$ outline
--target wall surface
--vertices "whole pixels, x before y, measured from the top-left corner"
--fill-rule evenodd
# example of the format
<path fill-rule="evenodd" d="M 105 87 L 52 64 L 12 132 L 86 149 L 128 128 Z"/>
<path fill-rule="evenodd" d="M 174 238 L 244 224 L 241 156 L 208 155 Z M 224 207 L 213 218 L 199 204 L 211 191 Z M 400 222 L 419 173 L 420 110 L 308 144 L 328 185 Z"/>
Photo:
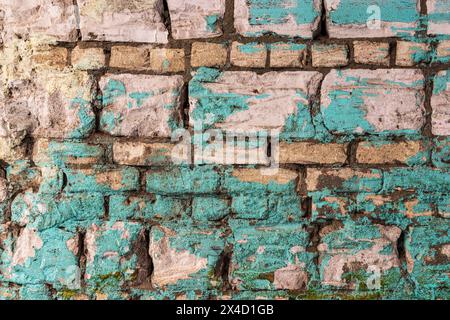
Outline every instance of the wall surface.
<path fill-rule="evenodd" d="M 275 299 L 450 299 L 450 2 L 444 0 L 161 0 L 0 0 L 0 299 Z"/>

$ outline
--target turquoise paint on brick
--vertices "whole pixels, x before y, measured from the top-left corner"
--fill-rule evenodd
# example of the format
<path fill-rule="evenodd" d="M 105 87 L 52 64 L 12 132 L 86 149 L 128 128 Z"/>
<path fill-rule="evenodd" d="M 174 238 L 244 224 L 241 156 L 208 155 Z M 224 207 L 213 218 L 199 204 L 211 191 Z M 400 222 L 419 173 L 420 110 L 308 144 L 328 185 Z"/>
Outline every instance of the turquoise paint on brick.
<path fill-rule="evenodd" d="M 441 138 L 437 138 L 433 139 L 435 146 L 432 151 L 432 160 L 433 164 L 437 167 L 443 168 L 447 168 L 450 167 L 450 137 L 439 137 Z"/>
<path fill-rule="evenodd" d="M 414 168 L 396 168 L 388 170 L 384 173 L 384 179 L 383 192 L 389 192 L 395 190 L 416 190 L 424 192 L 446 192 L 450 191 L 450 171 L 444 169 L 440 170 L 424 167 L 418 167 Z"/>
<path fill-rule="evenodd" d="M 95 115 L 92 111 L 92 107 L 90 102 L 82 98 L 78 97 L 78 98 L 73 99 L 69 107 L 71 109 L 78 109 L 78 119 L 79 123 L 76 129 L 68 134 L 68 138 L 76 139 L 83 138 L 87 137 L 94 129 L 95 125 Z"/>
<path fill-rule="evenodd" d="M 132 92 L 134 93 L 130 93 L 129 96 L 131 99 L 135 100 L 135 103 L 129 102 L 128 104 L 128 108 L 132 108 L 135 106 L 138 108 L 142 107 L 143 104 L 145 100 L 154 95 L 152 92 Z"/>
<path fill-rule="evenodd" d="M 105 106 L 113 104 L 118 97 L 121 97 L 127 94 L 127 91 L 125 85 L 122 81 L 111 79 L 110 79 L 106 85 L 102 90 L 102 105 Z"/>
<path fill-rule="evenodd" d="M 205 17 L 206 23 L 206 27 L 207 31 L 211 32 L 215 32 L 218 30 L 219 16 L 220 15 L 211 15 Z"/>
<path fill-rule="evenodd" d="M 50 158 L 50 162 L 38 162 L 42 166 L 50 166 L 65 167 L 70 160 L 75 159 L 83 159 L 96 158 L 100 159 L 105 156 L 105 152 L 104 148 L 100 145 L 94 145 L 86 143 L 80 142 L 64 141 L 62 142 L 54 140 L 49 142 L 46 152 L 49 158 Z"/>
<path fill-rule="evenodd" d="M 199 221 L 203 222 L 210 221 L 218 221 L 226 217 L 230 212 L 229 206 L 229 202 L 225 199 L 214 197 L 194 197 L 192 204 L 192 215 L 193 219 Z"/>
<path fill-rule="evenodd" d="M 250 42 L 252 43 L 240 44 L 237 47 L 240 52 L 246 54 L 256 54 L 262 52 L 266 50 L 266 46 L 263 44 L 256 42 Z"/>
<path fill-rule="evenodd" d="M 448 71 L 443 72 L 446 74 L 442 75 L 437 75 L 434 77 L 434 81 L 433 94 L 436 95 L 437 95 L 447 90 L 447 86 L 449 82 L 450 84 L 450 71 L 446 70 Z"/>

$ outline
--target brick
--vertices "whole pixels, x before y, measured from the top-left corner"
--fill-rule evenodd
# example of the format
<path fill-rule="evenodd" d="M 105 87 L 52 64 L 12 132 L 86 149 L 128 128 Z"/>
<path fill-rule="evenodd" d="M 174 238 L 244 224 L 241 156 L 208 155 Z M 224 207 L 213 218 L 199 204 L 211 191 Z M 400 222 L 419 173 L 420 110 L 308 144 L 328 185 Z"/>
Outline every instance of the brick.
<path fill-rule="evenodd" d="M 188 215 L 190 204 L 189 199 L 176 198 L 158 195 L 111 195 L 109 205 L 109 214 L 112 219 L 122 220 L 133 219 L 139 219 L 159 221 L 163 220 L 180 219 L 186 218 Z"/>
<path fill-rule="evenodd" d="M 381 171 L 376 169 L 352 169 L 348 168 L 332 169 L 324 169 L 308 168 L 307 171 L 306 183 L 307 191 L 316 191 L 325 190 L 337 192 L 377 192 L 381 190 L 383 183 L 383 175 Z"/>
<path fill-rule="evenodd" d="M 306 251 L 309 241 L 309 236 L 302 225 L 297 224 L 285 225 L 264 228 L 244 227 L 234 224 L 232 225 L 233 235 L 232 241 L 233 247 L 233 252 L 229 276 L 229 280 L 234 290 L 272 290 L 276 289 L 299 290 L 307 290 L 316 270 L 310 267 L 315 254 Z"/>
<path fill-rule="evenodd" d="M 309 193 L 311 200 L 311 216 L 312 220 L 325 219 L 333 219 L 335 220 L 344 219 L 354 212 L 355 208 L 355 202 L 347 196 L 328 194 L 320 191 L 318 192 L 313 192 Z"/>
<path fill-rule="evenodd" d="M 222 35 L 222 23 L 225 11 L 225 0 L 168 0 L 168 6 L 171 22 L 172 35 L 174 39 L 210 38 Z"/>
<path fill-rule="evenodd" d="M 450 171 L 443 169 L 437 169 L 426 167 L 416 167 L 414 168 L 393 168 L 384 172 L 384 183 L 383 190 L 388 192 L 396 190 L 415 190 L 423 192 L 446 192 L 450 191 Z"/>
<path fill-rule="evenodd" d="M 306 138 L 315 136 L 309 109 L 311 96 L 317 93 L 318 88 L 322 75 L 317 72 L 269 72 L 261 75 L 251 72 L 223 72 L 213 69 L 201 68 L 195 74 L 189 85 L 190 113 L 190 126 L 194 127 L 198 123 L 203 124 L 203 128 L 215 128 L 223 130 L 226 134 L 248 134 L 263 133 L 270 134 L 270 130 L 281 132 L 281 138 Z"/>
<path fill-rule="evenodd" d="M 80 0 L 78 3 L 80 15 L 80 28 L 83 40 L 130 42 L 168 43 L 168 33 L 162 19 L 163 5 L 162 0 L 146 1 L 141 0 L 132 2 L 125 0 L 119 0 L 112 3 L 107 0 Z"/>
<path fill-rule="evenodd" d="M 449 16 L 448 14 L 450 10 L 450 4 L 445 0 L 427 0 L 428 24 L 427 34 L 432 35 L 450 35 L 450 30 Z"/>
<path fill-rule="evenodd" d="M 177 126 L 180 120 L 179 110 L 180 110 L 181 89 L 183 85 L 183 76 L 160 76 L 144 75 L 122 74 L 119 75 L 107 74 L 100 79 L 99 84 L 102 94 L 102 103 L 103 107 L 100 116 L 100 130 L 115 136 L 142 137 L 171 137 L 172 128 Z"/>
<path fill-rule="evenodd" d="M 153 264 L 152 283 L 156 288 L 166 288 L 166 290 L 180 291 L 193 290 L 203 291 L 209 289 L 213 289 L 218 283 L 214 276 L 214 270 L 219 261 L 220 255 L 223 251 L 225 246 L 225 240 L 221 229 L 204 229 L 197 227 L 185 227 L 181 225 L 170 224 L 162 226 L 153 226 L 150 232 L 150 238 L 149 253 L 152 259 Z"/>
<path fill-rule="evenodd" d="M 109 66 L 113 68 L 118 68 L 131 69 L 139 71 L 144 70 L 150 70 L 150 50 L 153 48 L 150 46 L 140 46 L 136 47 L 126 46 L 113 46 L 111 49 L 111 54 Z"/>
<path fill-rule="evenodd" d="M 12 139 L 8 137 L 0 137 L 0 159 L 6 162 L 12 162 L 19 159 L 23 159 L 26 158 L 26 149 L 27 147 L 25 143 L 18 144 Z"/>
<path fill-rule="evenodd" d="M 397 41 L 397 47 L 396 54 L 397 52 L 396 61 L 396 65 L 401 66 L 412 66 L 416 65 L 420 63 L 424 63 L 428 62 L 431 57 L 429 44 L 425 43 L 421 43 L 406 41 Z"/>
<path fill-rule="evenodd" d="M 184 49 L 177 49 L 155 48 L 150 51 L 150 69 L 156 72 L 162 73 L 165 72 L 181 72 L 185 70 L 185 60 Z"/>
<path fill-rule="evenodd" d="M 260 169 L 246 168 L 235 168 L 225 176 L 224 183 L 224 189 L 231 193 L 256 192 L 277 192 L 286 193 L 295 189 L 299 178 L 298 172 L 291 170 L 280 168 L 274 172 L 267 173 Z"/>
<path fill-rule="evenodd" d="M 130 222 L 109 222 L 101 223 L 99 222 L 92 225 L 87 229 L 84 242 L 84 246 L 86 251 L 86 268 L 85 279 L 88 284 L 104 281 L 106 287 L 109 283 L 104 280 L 109 280 L 118 288 L 126 281 L 132 281 L 139 277 L 139 275 L 146 271 L 140 269 L 148 267 L 138 256 L 139 253 L 145 252 L 145 246 L 139 246 L 138 241 L 142 241 L 144 237 L 143 227 L 138 223 Z M 104 289 L 100 286 L 100 290 Z"/>
<path fill-rule="evenodd" d="M 58 289 L 67 288 L 76 289 L 80 289 L 80 279 L 81 271 L 78 266 L 78 245 L 77 247 L 78 236 L 76 233 L 58 228 L 52 228 L 39 231 L 27 227 L 20 230 L 18 237 L 14 241 L 14 245 L 9 267 L 1 272 L 8 281 L 20 284 L 51 284 L 53 288 Z"/>
<path fill-rule="evenodd" d="M 91 99 L 93 92 L 93 80 L 86 72 L 66 70 L 62 71 L 46 69 L 36 73 L 31 81 L 22 80 L 10 81 L 10 95 L 4 99 L 5 104 L 0 117 L 3 121 L 3 131 L 9 136 L 29 134 L 35 137 L 58 138 L 83 138 L 89 135 L 95 125 L 95 116 L 92 110 Z"/>
<path fill-rule="evenodd" d="M 306 38 L 310 39 L 318 31 L 322 7 L 322 2 L 318 0 L 306 1 L 290 1 L 286 0 L 267 2 L 256 1 L 236 0 L 234 3 L 234 24 L 237 32 L 242 35 L 250 37 L 261 36 L 267 34 L 275 34 L 285 36 Z"/>
<path fill-rule="evenodd" d="M 434 139 L 434 146 L 432 150 L 432 154 L 431 157 L 433 164 L 437 167 L 450 167 L 450 138 L 445 136 L 443 137 L 439 137 Z"/>
<path fill-rule="evenodd" d="M 450 266 L 449 242 L 450 240 L 448 230 L 448 221 L 437 220 L 432 220 L 432 224 L 420 226 L 412 226 L 407 232 L 405 245 L 407 268 L 409 275 L 421 292 L 421 296 L 433 299 L 445 298 L 448 294 L 449 276 L 445 272 Z M 437 288 L 444 288 L 438 291 Z"/>
<path fill-rule="evenodd" d="M 356 290 L 391 290 L 396 288 L 401 278 L 400 261 L 397 255 L 397 242 L 400 238 L 401 230 L 394 226 L 385 226 L 377 224 L 367 225 L 347 220 L 343 225 L 329 225 L 320 230 L 320 244 L 318 245 L 319 257 L 320 277 L 322 285 L 326 287 Z M 371 287 L 377 283 L 371 279 L 376 273 L 380 273 L 379 288 Z M 361 241 L 364 241 L 364 246 L 361 246 Z"/>
<path fill-rule="evenodd" d="M 450 62 L 450 40 L 442 40 L 441 42 L 440 40 L 436 47 L 436 52 L 434 57 L 433 58 L 433 62 L 436 63 L 446 63 Z"/>
<path fill-rule="evenodd" d="M 190 160 L 183 155 L 176 153 L 175 146 L 174 144 L 164 143 L 153 143 L 133 142 L 129 141 L 123 142 L 116 141 L 113 145 L 113 159 L 115 163 L 123 165 L 144 166 L 165 165 L 169 165 L 173 163 L 175 158 L 176 163 L 188 163 Z"/>
<path fill-rule="evenodd" d="M 305 44 L 285 43 L 279 42 L 270 45 L 270 67 L 304 67 L 307 62 L 307 47 Z"/>
<path fill-rule="evenodd" d="M 266 63 L 267 53 L 267 47 L 263 44 L 254 43 L 250 43 L 242 44 L 244 43 L 233 42 L 231 50 L 231 64 L 240 67 L 261 68 L 265 67 Z"/>
<path fill-rule="evenodd" d="M 67 65 L 68 59 L 68 49 L 63 47 L 45 47 L 40 50 L 36 50 L 33 54 L 32 58 L 33 62 L 36 66 L 41 66 L 59 69 L 60 70 L 64 69 Z"/>
<path fill-rule="evenodd" d="M 437 202 L 437 210 L 439 215 L 444 218 L 450 218 L 450 198 L 447 193 L 442 195 L 441 194 Z"/>
<path fill-rule="evenodd" d="M 390 60 L 389 43 L 385 42 L 358 41 L 354 41 L 353 45 L 354 47 L 354 61 L 359 64 L 377 65 L 384 66 L 389 66 Z"/>
<path fill-rule="evenodd" d="M 361 142 L 358 146 L 356 156 L 357 162 L 368 164 L 405 164 L 412 165 L 425 164 L 429 157 L 426 147 L 421 141 L 402 141 L 400 142 L 379 141 L 375 142 Z"/>
<path fill-rule="evenodd" d="M 191 55 L 191 65 L 194 67 L 199 67 L 203 66 L 208 67 L 219 67 L 224 66 L 227 62 L 227 48 L 226 44 L 218 43 L 195 42 L 192 44 Z"/>
<path fill-rule="evenodd" d="M 67 181 L 66 192 L 96 192 L 108 194 L 127 191 L 135 191 L 139 190 L 139 174 L 138 170 L 132 167 L 118 168 L 110 168 L 102 166 L 94 166 L 88 169 L 68 169 L 64 171 L 67 177 Z"/>
<path fill-rule="evenodd" d="M 103 48 L 83 48 L 77 47 L 73 49 L 71 58 L 72 64 L 75 69 L 83 70 L 87 70 L 100 69 L 106 66 L 106 59 Z"/>
<path fill-rule="evenodd" d="M 17 192 L 29 189 L 38 190 L 39 193 L 45 195 L 49 194 L 53 196 L 61 192 L 63 185 L 63 172 L 58 168 L 50 165 L 50 166 L 37 167 L 33 165 L 30 160 L 19 160 L 12 163 L 7 167 L 7 178 L 11 185 L 11 188 Z"/>
<path fill-rule="evenodd" d="M 5 39 L 6 40 L 18 35 L 24 38 L 30 38 L 45 42 L 66 41 L 76 41 L 77 34 L 76 8 L 72 0 L 63 0 L 55 2 L 50 2 L 43 0 L 28 0 L 24 3 L 15 1 L 2 0 L 0 3 L 3 13 L 2 19 L 4 27 Z"/>
<path fill-rule="evenodd" d="M 417 0 L 407 0 L 400 2 L 381 2 L 375 3 L 379 11 L 377 12 L 374 2 L 370 0 L 352 1 L 343 1 L 337 2 L 333 0 L 325 0 L 324 3 L 326 14 L 326 24 L 328 33 L 331 38 L 357 38 L 363 36 L 367 38 L 401 37 L 408 35 L 413 35 L 419 24 L 420 12 L 420 7 Z M 379 24 L 376 23 L 379 16 Z M 401 15 L 397 14 L 402 11 Z"/>
<path fill-rule="evenodd" d="M 59 166 L 63 167 L 67 165 L 92 165 L 102 163 L 104 163 L 106 159 L 106 152 L 104 147 L 100 145 L 81 142 L 75 142 L 67 141 L 63 142 L 46 139 L 38 139 L 35 143 L 33 149 L 33 161 L 40 166 Z"/>
<path fill-rule="evenodd" d="M 306 164 L 311 164 L 315 163 L 324 164 L 341 164 L 345 162 L 347 158 L 346 150 L 347 148 L 347 144 L 323 144 L 307 142 L 294 142 L 290 143 L 286 142 L 281 142 L 279 146 L 279 163 Z"/>
<path fill-rule="evenodd" d="M 202 221 L 217 221 L 222 219 L 229 215 L 230 211 L 229 200 L 215 197 L 194 197 L 192 203 L 192 216 L 195 220 Z"/>
<path fill-rule="evenodd" d="M 219 190 L 220 182 L 220 174 L 214 170 L 214 167 L 206 166 L 197 166 L 193 168 L 183 167 L 168 168 L 157 170 L 151 170 L 146 173 L 146 188 L 147 192 L 162 194 L 177 194 L 192 193 L 197 194 L 214 193 Z"/>
<path fill-rule="evenodd" d="M 80 225 L 86 225 L 103 216 L 105 210 L 103 196 L 96 194 L 87 194 L 65 195 L 56 200 L 53 195 L 49 195 L 34 193 L 28 191 L 17 196 L 12 203 L 11 208 L 11 221 L 19 225 L 37 230 L 41 230 L 73 224 Z"/>
<path fill-rule="evenodd" d="M 433 94 L 431 98 L 432 116 L 432 134 L 441 136 L 450 135 L 450 109 L 448 108 L 450 101 L 450 71 L 440 71 L 434 78 L 434 85 Z"/>
<path fill-rule="evenodd" d="M 315 67 L 333 67 L 344 66 L 349 63 L 349 54 L 347 45 L 331 44 L 313 44 L 311 49 L 312 55 L 312 65 Z"/>
<path fill-rule="evenodd" d="M 420 70 L 391 69 L 366 70 L 357 69 L 355 70 L 332 70 L 325 78 L 322 84 L 321 95 L 321 113 L 328 131 L 334 134 L 373 134 L 378 135 L 397 134 L 418 134 L 425 123 L 424 94 L 424 76 Z"/>

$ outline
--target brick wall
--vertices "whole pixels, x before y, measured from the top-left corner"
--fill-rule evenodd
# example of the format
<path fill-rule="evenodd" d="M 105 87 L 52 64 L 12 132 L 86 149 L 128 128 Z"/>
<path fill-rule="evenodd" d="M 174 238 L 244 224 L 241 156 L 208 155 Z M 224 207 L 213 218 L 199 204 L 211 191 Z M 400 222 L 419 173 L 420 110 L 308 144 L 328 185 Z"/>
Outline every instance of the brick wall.
<path fill-rule="evenodd" d="M 8 299 L 218 299 L 263 298 L 449 299 L 450 241 L 449 232 L 450 197 L 450 3 L 446 0 L 359 1 L 307 0 L 64 0 L 56 1 L 34 0 L 14 1 L 0 0 L 0 297 Z M 382 20 L 370 20 L 379 11 Z"/>

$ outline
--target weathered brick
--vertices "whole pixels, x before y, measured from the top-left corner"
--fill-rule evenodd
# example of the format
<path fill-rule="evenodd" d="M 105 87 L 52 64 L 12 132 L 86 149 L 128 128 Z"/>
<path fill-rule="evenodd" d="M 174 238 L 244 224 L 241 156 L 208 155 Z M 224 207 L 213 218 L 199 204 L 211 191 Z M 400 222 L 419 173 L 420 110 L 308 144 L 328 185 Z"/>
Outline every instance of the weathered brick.
<path fill-rule="evenodd" d="M 194 197 L 192 203 L 192 216 L 195 220 L 202 221 L 216 221 L 220 220 L 229 215 L 230 211 L 230 205 L 228 200 L 220 198 L 214 197 Z"/>
<path fill-rule="evenodd" d="M 86 253 L 86 267 L 85 280 L 90 284 L 100 283 L 99 291 L 108 286 L 117 286 L 118 289 L 125 281 L 132 281 L 140 278 L 138 276 L 147 270 L 140 270 L 147 267 L 141 260 L 138 255 L 146 250 L 145 246 L 139 245 L 138 241 L 143 241 L 144 235 L 143 227 L 139 223 L 129 222 L 110 222 L 102 223 L 98 222 L 93 224 L 87 229 L 84 242 Z"/>
<path fill-rule="evenodd" d="M 237 42 L 232 42 L 231 54 L 230 58 L 231 60 L 231 64 L 237 66 L 242 67 L 261 68 L 265 67 L 266 63 L 267 53 L 267 49 L 265 44 L 251 43 L 247 43 L 245 44 Z"/>
<path fill-rule="evenodd" d="M 235 0 L 234 5 L 234 22 L 237 32 L 245 36 L 259 36 L 272 33 L 279 35 L 302 37 L 303 38 L 312 38 L 314 34 L 318 31 L 322 7 L 322 2 L 318 0 L 300 1 L 301 0 L 290 1 L 286 0 L 276 1 Z"/>
<path fill-rule="evenodd" d="M 326 12 L 326 21 L 328 34 L 332 38 L 358 38 L 362 36 L 366 38 L 387 37 L 398 37 L 412 35 L 418 29 L 420 14 L 420 3 L 416 0 L 374 2 L 370 0 L 346 1 L 325 0 L 324 4 Z"/>
<path fill-rule="evenodd" d="M 115 136 L 144 137 L 170 137 L 172 129 L 176 127 L 180 120 L 179 110 L 180 110 L 181 89 L 183 85 L 183 76 L 159 76 L 124 74 L 117 75 L 107 74 L 101 78 L 99 83 L 102 93 L 102 103 L 103 107 L 100 116 L 100 130 Z"/>
<path fill-rule="evenodd" d="M 421 70 L 390 69 L 366 70 L 359 69 L 355 70 L 332 70 L 325 78 L 322 84 L 321 97 L 321 112 L 325 126 L 333 134 L 375 134 L 379 135 L 394 134 L 417 134 L 425 123 L 424 94 L 424 78 Z"/>
<path fill-rule="evenodd" d="M 449 224 L 448 220 L 433 219 L 431 225 L 415 226 L 411 227 L 407 233 L 405 246 L 407 266 L 407 270 L 410 276 L 415 283 L 417 290 L 423 298 L 435 299 L 444 298 L 448 295 L 450 280 L 448 273 L 450 266 L 450 259 L 449 244 L 450 240 L 449 231 Z"/>
<path fill-rule="evenodd" d="M 106 161 L 106 153 L 105 149 L 102 145 L 68 141 L 62 142 L 54 140 L 44 139 L 38 139 L 35 143 L 33 149 L 33 161 L 40 166 L 55 166 L 76 165 L 95 165 Z"/>
<path fill-rule="evenodd" d="M 307 62 L 307 46 L 304 44 L 287 43 L 279 42 L 270 45 L 270 67 L 304 67 Z"/>
<path fill-rule="evenodd" d="M 158 195 L 147 195 L 143 196 L 139 195 L 133 195 L 129 196 L 123 195 L 111 195 L 109 205 L 109 214 L 111 219 L 124 220 L 129 219 L 162 220 L 167 220 L 185 218 L 188 216 L 189 200 L 187 199 L 169 197 Z"/>
<path fill-rule="evenodd" d="M 139 71 L 144 70 L 150 70 L 150 52 L 153 47 L 146 45 L 144 46 L 133 47 L 131 46 L 113 46 L 111 49 L 111 55 L 110 59 L 109 66 L 113 68 L 118 68 L 131 69 Z"/>
<path fill-rule="evenodd" d="M 377 169 L 356 169 L 344 168 L 336 169 L 332 168 L 328 169 L 324 169 L 308 168 L 307 171 L 306 183 L 307 191 L 318 191 L 322 190 L 338 192 L 377 192 L 381 190 L 383 183 L 383 175 L 381 171 Z"/>
<path fill-rule="evenodd" d="M 346 148 L 347 150 L 347 144 L 337 144 L 333 143 L 329 144 L 314 143 L 308 142 L 294 142 L 290 143 L 286 142 L 281 142 L 279 146 L 279 163 L 306 164 L 333 164 L 344 163 L 347 158 Z"/>
<path fill-rule="evenodd" d="M 317 192 L 310 192 L 309 194 L 311 198 L 311 216 L 312 220 L 321 219 L 333 219 L 338 220 L 347 217 L 354 212 L 355 208 L 355 203 L 351 198 L 347 196 L 328 194 L 325 192 L 319 191 Z"/>
<path fill-rule="evenodd" d="M 220 67 L 225 65 L 227 61 L 227 45 L 222 43 L 193 42 L 191 52 L 191 65 L 194 67 L 199 67 L 203 66 L 208 67 Z"/>
<path fill-rule="evenodd" d="M 150 234 L 150 240 L 149 253 L 152 259 L 153 264 L 152 283 L 156 288 L 164 288 L 176 291 L 196 290 L 201 291 L 214 288 L 218 284 L 218 280 L 215 276 L 215 268 L 224 249 L 225 245 L 223 230 L 219 229 L 203 229 L 191 226 L 187 227 L 177 224 L 157 226 L 152 227 Z"/>
<path fill-rule="evenodd" d="M 429 44 L 425 43 L 421 43 L 408 41 L 398 41 L 397 44 L 396 54 L 397 52 L 396 61 L 396 65 L 401 66 L 412 66 L 416 65 L 420 63 L 426 63 L 431 57 L 430 52 L 430 48 Z"/>
<path fill-rule="evenodd" d="M 433 164 L 437 167 L 450 167 L 450 138 L 448 137 L 439 137 L 434 139 L 434 146 L 432 150 L 432 154 L 431 157 Z"/>
<path fill-rule="evenodd" d="M 296 224 L 275 226 L 266 228 L 244 227 L 236 224 L 232 225 L 233 235 L 232 241 L 233 247 L 233 252 L 229 276 L 232 287 L 238 290 L 272 290 L 276 289 L 291 290 L 305 290 L 314 276 L 313 259 L 315 254 L 305 251 L 309 244 L 309 235 L 305 230 L 304 226 Z"/>
<path fill-rule="evenodd" d="M 443 169 L 437 169 L 426 167 L 417 167 L 413 168 L 395 168 L 384 171 L 384 183 L 383 190 L 388 192 L 396 190 L 416 190 L 424 192 L 446 192 L 450 191 L 450 174 L 449 170 Z"/>
<path fill-rule="evenodd" d="M 442 40 L 441 42 L 440 40 L 436 47 L 436 52 L 434 57 L 433 55 L 433 62 L 436 63 L 446 63 L 450 62 L 450 40 Z"/>
<path fill-rule="evenodd" d="M 157 170 L 151 170 L 146 173 L 146 191 L 159 194 L 177 194 L 192 193 L 197 194 L 210 193 L 214 193 L 218 191 L 220 184 L 220 176 L 218 172 L 216 172 L 214 167 L 206 166 L 197 166 L 193 168 L 183 167 L 168 168 Z"/>
<path fill-rule="evenodd" d="M 427 30 L 429 35 L 450 35 L 450 25 L 449 20 L 450 4 L 445 0 L 427 0 L 428 24 L 428 28 Z"/>
<path fill-rule="evenodd" d="M 271 72 L 260 75 L 252 72 L 223 72 L 213 69 L 201 68 L 195 74 L 189 85 L 190 113 L 190 124 L 193 128 L 198 123 L 202 124 L 204 129 L 215 127 L 228 133 L 253 134 L 260 132 L 270 134 L 270 131 L 281 132 L 281 138 L 306 138 L 314 136 L 314 130 L 309 109 L 312 95 L 316 94 L 322 75 L 317 72 Z"/>
<path fill-rule="evenodd" d="M 26 155 L 26 151 L 27 147 L 25 143 L 21 143 L 17 144 L 17 142 L 12 139 L 8 137 L 0 137 L 0 159 L 6 162 L 12 162 L 19 159 L 25 159 Z"/>
<path fill-rule="evenodd" d="M 179 154 L 174 149 L 176 145 L 167 143 L 148 143 L 127 141 L 123 142 L 116 141 L 113 145 L 113 159 L 115 163 L 125 165 L 144 166 L 165 165 L 169 165 L 175 163 L 187 163 L 191 160 L 185 157 L 185 155 Z"/>
<path fill-rule="evenodd" d="M 167 0 L 171 23 L 172 35 L 174 39 L 210 38 L 222 35 L 222 23 L 225 11 L 225 0 Z"/>
<path fill-rule="evenodd" d="M 319 257 L 320 276 L 322 285 L 337 288 L 359 290 L 393 290 L 401 279 L 400 260 L 397 253 L 397 242 L 400 237 L 401 231 L 398 227 L 375 224 L 368 225 L 348 220 L 342 225 L 335 224 L 324 227 L 320 232 Z M 376 278 L 377 272 L 380 276 L 378 286 Z"/>
<path fill-rule="evenodd" d="M 353 45 L 354 49 L 354 59 L 355 63 L 372 65 L 389 66 L 390 61 L 389 43 L 385 42 L 358 41 L 354 41 Z"/>
<path fill-rule="evenodd" d="M 52 165 L 40 167 L 34 167 L 30 160 L 19 160 L 9 164 L 6 171 L 7 173 L 7 178 L 12 188 L 17 191 L 20 191 L 29 189 L 38 190 L 40 194 L 50 194 L 54 196 L 59 193 L 60 193 L 63 186 L 64 179 L 62 170 Z"/>
<path fill-rule="evenodd" d="M 87 73 L 67 70 L 61 71 L 49 70 L 40 70 L 31 81 L 19 80 L 9 82 L 10 94 L 5 99 L 0 117 L 2 121 L 2 133 L 11 136 L 25 134 L 30 134 L 35 137 L 62 138 L 84 138 L 95 128 L 95 116 L 92 110 L 91 101 L 93 90 L 93 80 Z"/>
<path fill-rule="evenodd" d="M 162 73 L 165 72 L 180 72 L 185 70 L 185 60 L 184 49 L 175 49 L 159 48 L 155 48 L 150 51 L 150 69 L 156 72 Z"/>
<path fill-rule="evenodd" d="M 40 50 L 35 50 L 33 54 L 32 59 L 34 65 L 48 67 L 52 68 L 56 68 L 60 70 L 64 69 L 67 65 L 68 59 L 68 49 L 63 47 L 44 47 Z"/>
<path fill-rule="evenodd" d="M 450 103 L 450 71 L 440 71 L 434 78 L 434 85 L 433 94 L 431 98 L 432 116 L 432 131 L 434 135 L 442 135 L 440 136 L 450 135 L 450 108 L 448 107 Z"/>
<path fill-rule="evenodd" d="M 76 8 L 72 0 L 62 0 L 55 2 L 50 2 L 43 0 L 28 0 L 24 2 L 17 1 L 1 0 L 0 5 L 2 9 L 3 30 L 6 40 L 18 35 L 23 38 L 33 38 L 36 40 L 48 42 L 63 41 L 76 41 L 77 33 Z"/>
<path fill-rule="evenodd" d="M 312 59 L 312 65 L 315 67 L 333 67 L 344 66 L 349 63 L 349 54 L 347 45 L 333 44 L 319 44 L 313 44 L 311 49 Z"/>
<path fill-rule="evenodd" d="M 72 64 L 75 69 L 85 70 L 89 70 L 98 69 L 105 67 L 106 59 L 103 48 L 81 48 L 78 46 L 73 49 L 71 59 Z"/>
<path fill-rule="evenodd" d="M 80 27 L 83 40 L 110 41 L 131 42 L 168 43 L 168 33 L 162 19 L 163 5 L 162 0 L 148 1 L 141 0 L 130 2 L 126 0 L 119 0 L 111 3 L 107 0 L 79 0 L 78 3 L 80 15 Z"/>
<path fill-rule="evenodd" d="M 96 192 L 108 194 L 126 191 L 135 191 L 139 190 L 139 174 L 138 170 L 132 167 L 118 168 L 110 168 L 102 166 L 94 166 L 88 169 L 68 169 L 64 171 L 67 177 L 67 181 L 66 192 Z"/>
<path fill-rule="evenodd" d="M 375 142 L 362 142 L 358 144 L 356 156 L 357 162 L 369 164 L 394 164 L 405 163 L 409 165 L 417 165 L 426 163 L 429 157 L 427 148 L 422 141 L 403 141 L 399 142 L 383 141 L 377 141 Z"/>

